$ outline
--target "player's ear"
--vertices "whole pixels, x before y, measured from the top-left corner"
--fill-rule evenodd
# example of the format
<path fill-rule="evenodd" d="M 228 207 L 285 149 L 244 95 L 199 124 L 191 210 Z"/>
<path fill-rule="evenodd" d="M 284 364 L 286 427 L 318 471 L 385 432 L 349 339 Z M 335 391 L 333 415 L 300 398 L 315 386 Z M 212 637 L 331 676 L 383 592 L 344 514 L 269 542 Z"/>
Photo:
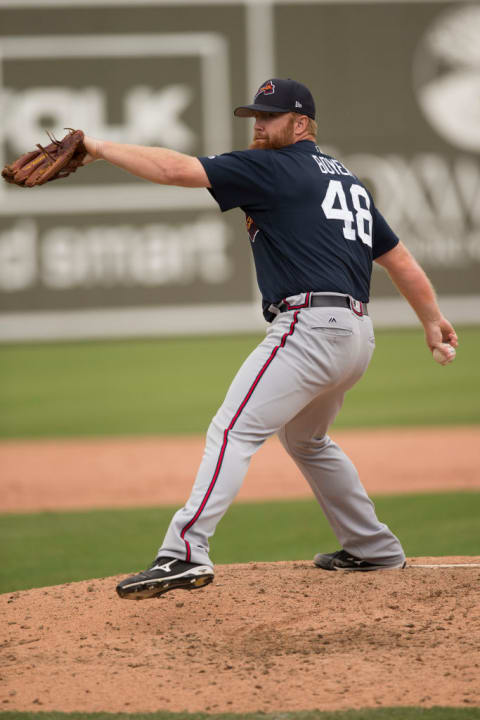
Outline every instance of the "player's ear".
<path fill-rule="evenodd" d="M 307 130 L 308 126 L 308 118 L 306 115 L 302 115 L 296 114 L 294 125 L 294 130 L 297 135 L 301 135 Z"/>

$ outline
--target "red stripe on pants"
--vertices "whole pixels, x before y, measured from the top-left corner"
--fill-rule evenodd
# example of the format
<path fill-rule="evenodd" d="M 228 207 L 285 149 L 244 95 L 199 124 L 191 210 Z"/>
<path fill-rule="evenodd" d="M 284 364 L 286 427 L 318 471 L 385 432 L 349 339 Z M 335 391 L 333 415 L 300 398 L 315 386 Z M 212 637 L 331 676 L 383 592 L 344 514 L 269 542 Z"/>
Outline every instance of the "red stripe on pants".
<path fill-rule="evenodd" d="M 224 434 L 223 441 L 213 477 L 198 509 L 194 516 L 184 527 L 181 532 L 181 537 L 184 541 L 186 546 L 186 561 L 190 563 L 191 553 L 191 548 L 189 543 L 185 538 L 186 531 L 190 530 L 202 513 L 214 488 L 220 472 L 228 442 L 228 434 L 235 424 L 264 374 L 276 355 L 279 349 L 284 347 L 286 342 L 287 338 L 293 334 L 299 313 L 299 311 L 296 311 L 292 320 L 289 331 L 284 334 L 279 344 L 275 347 L 267 360 L 259 372 L 234 416 Z"/>

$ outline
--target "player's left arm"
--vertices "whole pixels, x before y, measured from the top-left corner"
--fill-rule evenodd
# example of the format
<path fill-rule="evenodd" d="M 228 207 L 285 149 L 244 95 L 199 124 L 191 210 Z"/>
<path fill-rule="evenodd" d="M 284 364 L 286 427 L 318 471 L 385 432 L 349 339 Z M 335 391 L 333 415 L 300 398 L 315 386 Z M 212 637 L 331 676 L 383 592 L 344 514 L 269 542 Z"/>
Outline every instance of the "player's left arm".
<path fill-rule="evenodd" d="M 393 282 L 412 307 L 421 321 L 424 328 L 426 342 L 431 351 L 438 347 L 443 353 L 442 343 L 448 344 L 455 348 L 459 345 L 457 335 L 452 325 L 441 313 L 433 286 L 424 271 L 402 242 L 399 242 L 393 249 L 376 258 L 376 262 L 386 269 Z"/>
<path fill-rule="evenodd" d="M 211 186 L 204 168 L 198 158 L 165 148 L 141 146 L 98 140 L 85 135 L 84 142 L 88 154 L 83 163 L 87 164 L 95 160 L 102 159 L 135 175 L 155 183 L 196 188 L 206 188 Z"/>

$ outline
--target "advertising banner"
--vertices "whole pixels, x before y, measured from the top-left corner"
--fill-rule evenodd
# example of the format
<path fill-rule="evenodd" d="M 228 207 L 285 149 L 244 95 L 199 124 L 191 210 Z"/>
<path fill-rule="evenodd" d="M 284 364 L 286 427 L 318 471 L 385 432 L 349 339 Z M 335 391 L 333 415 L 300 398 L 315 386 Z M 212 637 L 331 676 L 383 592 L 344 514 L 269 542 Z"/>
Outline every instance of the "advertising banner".
<path fill-rule="evenodd" d="M 426 269 L 453 321 L 480 320 L 480 112 L 480 6 L 461 2 L 240 2 L 153 0 L 140 4 L 118 0 L 0 0 L 0 165 L 48 140 L 46 130 L 61 138 L 67 127 L 82 128 L 92 136 L 128 143 L 163 146 L 194 155 L 216 154 L 248 146 L 251 122 L 233 118 L 232 107 L 246 102 L 268 76 L 294 77 L 310 87 L 318 103 L 319 145 L 344 163 L 367 184 L 388 221 Z M 65 180 L 31 190 L 0 184 L 0 340 L 98 337 L 257 330 L 263 323 L 243 215 L 239 209 L 222 215 L 206 190 L 165 187 L 145 182 L 104 163 L 96 163 Z M 379 323 L 411 322 L 412 315 L 382 270 L 375 271 L 372 292 Z"/>

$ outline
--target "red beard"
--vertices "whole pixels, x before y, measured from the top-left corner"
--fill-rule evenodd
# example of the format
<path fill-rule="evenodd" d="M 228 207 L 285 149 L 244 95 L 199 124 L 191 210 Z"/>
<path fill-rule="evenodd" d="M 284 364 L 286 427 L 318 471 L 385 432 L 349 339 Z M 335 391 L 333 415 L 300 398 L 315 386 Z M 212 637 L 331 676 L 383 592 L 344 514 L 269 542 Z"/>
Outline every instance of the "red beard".
<path fill-rule="evenodd" d="M 294 140 L 293 128 L 294 124 L 294 118 L 290 117 L 287 126 L 280 130 L 272 137 L 255 137 L 249 147 L 249 149 L 278 149 L 293 144 Z"/>

